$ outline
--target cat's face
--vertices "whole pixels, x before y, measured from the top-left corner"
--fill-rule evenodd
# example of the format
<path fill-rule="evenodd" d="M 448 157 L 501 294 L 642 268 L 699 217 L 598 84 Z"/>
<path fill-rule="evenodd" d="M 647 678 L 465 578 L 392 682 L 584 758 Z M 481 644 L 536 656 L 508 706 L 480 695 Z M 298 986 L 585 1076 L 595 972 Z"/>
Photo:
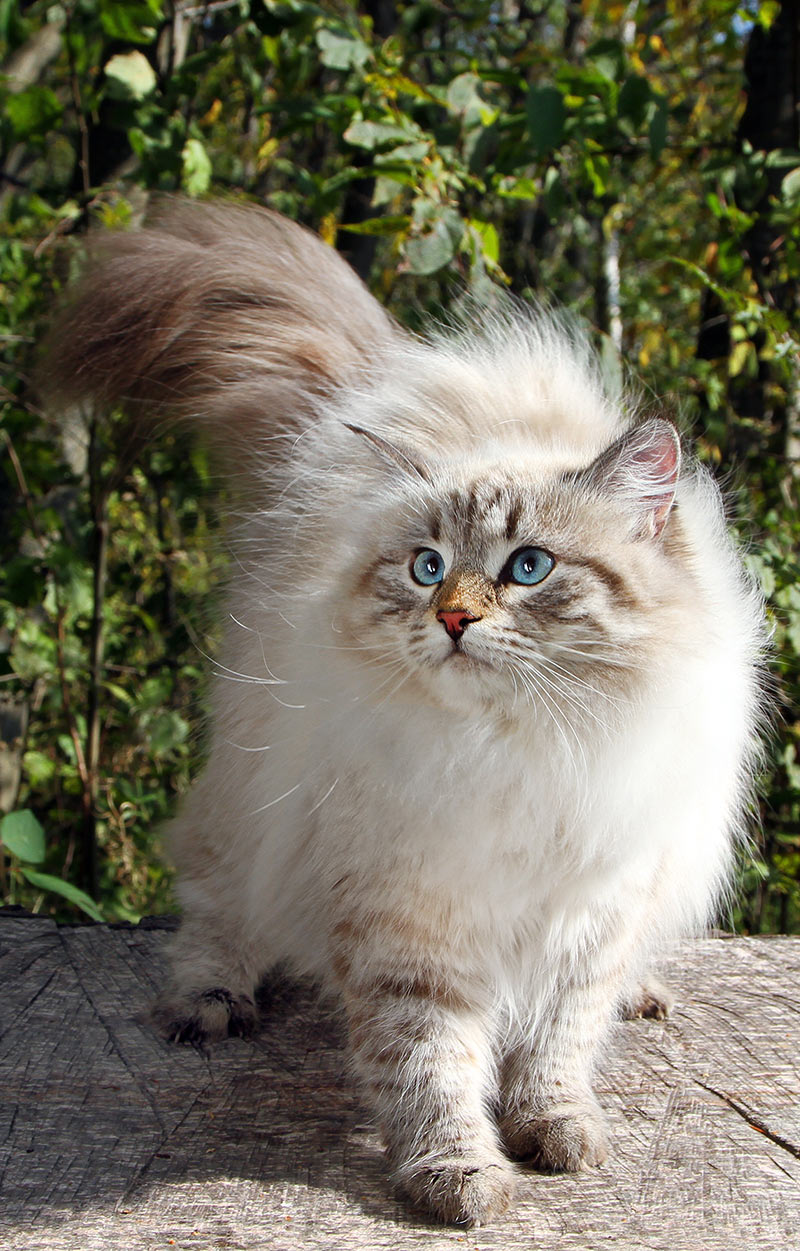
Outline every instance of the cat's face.
<path fill-rule="evenodd" d="M 514 463 L 485 464 L 472 460 L 430 467 L 396 490 L 370 541 L 373 553 L 360 570 L 348 615 L 351 630 L 365 648 L 397 663 L 398 684 L 405 678 L 418 697 L 421 686 L 434 701 L 459 709 L 480 699 L 510 710 L 531 705 L 561 713 L 611 699 L 622 678 L 640 663 L 658 610 L 660 578 L 664 576 L 663 530 L 677 474 L 677 447 L 670 426 L 659 454 L 671 483 L 668 499 L 653 490 L 644 508 L 632 503 L 619 470 L 610 487 L 601 465 L 573 475 L 515 458 Z"/>

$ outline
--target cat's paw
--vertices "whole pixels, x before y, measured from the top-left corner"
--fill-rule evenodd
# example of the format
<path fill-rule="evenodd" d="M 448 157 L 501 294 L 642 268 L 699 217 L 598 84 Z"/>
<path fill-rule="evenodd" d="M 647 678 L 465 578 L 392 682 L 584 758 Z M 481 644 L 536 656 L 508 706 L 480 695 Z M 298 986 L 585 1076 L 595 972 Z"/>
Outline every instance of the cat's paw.
<path fill-rule="evenodd" d="M 244 994 L 236 995 L 225 987 L 218 987 L 176 1000 L 163 1000 L 156 1005 L 153 1012 L 154 1021 L 162 1034 L 170 1041 L 200 1046 L 229 1037 L 246 1037 L 254 1031 L 257 1023 L 257 1010 L 251 997 Z"/>
<path fill-rule="evenodd" d="M 500 1125 L 503 1142 L 511 1155 L 544 1170 L 575 1172 L 583 1166 L 595 1166 L 604 1162 L 608 1154 L 608 1145 L 603 1114 L 596 1104 L 563 1102 L 535 1112 L 516 1111 L 507 1113 Z"/>
<path fill-rule="evenodd" d="M 484 1225 L 507 1210 L 516 1190 L 516 1177 L 513 1167 L 498 1154 L 489 1156 L 467 1155 L 432 1157 L 399 1170 L 398 1187 L 415 1207 L 441 1222 L 466 1228 Z"/>
<path fill-rule="evenodd" d="M 628 1020 L 644 1018 L 658 1020 L 664 1020 L 670 1015 L 674 1007 L 674 995 L 668 986 L 651 974 L 642 981 L 630 989 L 620 1002 L 619 1013 L 622 1019 Z"/>

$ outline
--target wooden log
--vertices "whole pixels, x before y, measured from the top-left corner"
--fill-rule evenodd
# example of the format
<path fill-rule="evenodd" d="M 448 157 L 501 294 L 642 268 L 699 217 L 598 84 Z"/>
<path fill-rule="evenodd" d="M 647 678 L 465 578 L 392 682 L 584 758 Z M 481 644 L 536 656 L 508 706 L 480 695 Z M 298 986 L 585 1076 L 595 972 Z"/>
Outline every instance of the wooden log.
<path fill-rule="evenodd" d="M 679 998 L 672 1020 L 620 1023 L 596 1085 L 610 1119 L 613 1153 L 605 1166 L 568 1177 L 521 1171 L 520 1198 L 510 1213 L 485 1230 L 438 1228 L 412 1216 L 391 1192 L 378 1141 L 345 1067 L 342 1028 L 333 1005 L 320 1004 L 309 986 L 293 986 L 278 978 L 263 989 L 261 1030 L 253 1040 L 230 1039 L 206 1053 L 163 1043 L 150 1028 L 146 1013 L 162 974 L 164 926 L 58 928 L 49 920 L 0 915 L 0 1243 L 4 1251 L 142 1251 L 173 1247 L 186 1251 L 317 1248 L 327 1251 L 429 1251 L 521 1248 L 539 1251 L 772 1251 L 800 1247 L 800 938 L 708 939 L 683 945 L 662 968 Z"/>

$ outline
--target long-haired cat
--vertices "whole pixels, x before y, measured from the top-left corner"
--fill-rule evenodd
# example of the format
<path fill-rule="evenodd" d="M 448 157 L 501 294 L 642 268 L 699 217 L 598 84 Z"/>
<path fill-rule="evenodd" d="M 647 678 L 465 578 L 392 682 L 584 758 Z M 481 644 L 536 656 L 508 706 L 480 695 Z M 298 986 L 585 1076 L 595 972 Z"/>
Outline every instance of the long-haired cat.
<path fill-rule="evenodd" d="M 258 979 L 279 960 L 337 990 L 346 1011 L 352 1060 L 380 1125 L 395 1178 L 414 1203 L 442 1220 L 477 1225 L 506 1208 L 515 1187 L 514 1158 L 566 1171 L 605 1159 L 604 1117 L 592 1091 L 593 1064 L 621 1003 L 634 1001 L 646 961 L 674 936 L 704 925 L 724 888 L 750 785 L 755 753 L 762 609 L 727 535 L 717 487 L 682 451 L 674 427 L 606 390 L 597 363 L 581 338 L 542 314 L 475 315 L 473 328 L 415 339 L 392 321 L 333 250 L 305 230 L 267 210 L 170 203 L 147 229 L 119 234 L 102 248 L 49 346 L 45 368 L 61 404 L 84 400 L 193 422 L 208 434 L 241 490 L 225 642 L 219 657 L 209 762 L 171 828 L 183 916 L 158 1017 L 172 1039 L 206 1041 L 253 1027 Z"/>

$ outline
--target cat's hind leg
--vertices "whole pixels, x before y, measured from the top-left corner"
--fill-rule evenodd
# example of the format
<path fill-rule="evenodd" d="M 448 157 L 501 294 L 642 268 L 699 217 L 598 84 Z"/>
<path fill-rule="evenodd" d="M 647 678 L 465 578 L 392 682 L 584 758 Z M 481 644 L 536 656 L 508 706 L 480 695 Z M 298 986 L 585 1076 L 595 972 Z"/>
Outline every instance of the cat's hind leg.
<path fill-rule="evenodd" d="M 366 919 L 351 917 L 334 927 L 332 961 L 348 1016 L 350 1044 L 354 1065 L 378 1118 L 397 1186 L 414 1205 L 440 1221 L 467 1227 L 481 1225 L 507 1208 L 515 1189 L 515 1171 L 500 1148 L 495 1122 L 487 1110 L 495 1090 L 490 1016 L 438 946 L 420 947 L 418 937 L 408 935 L 408 921 L 372 914 Z"/>
<path fill-rule="evenodd" d="M 265 970 L 264 961 L 238 925 L 234 927 L 221 916 L 200 913 L 185 918 L 170 948 L 170 975 L 162 993 L 154 1006 L 152 1016 L 157 1027 L 169 1041 L 202 1045 L 230 1036 L 246 1036 L 254 1031 L 257 1023 L 255 989 L 260 976 Z"/>
<path fill-rule="evenodd" d="M 621 997 L 618 1009 L 620 1017 L 625 1020 L 650 1019 L 662 1021 L 671 1015 L 675 1004 L 675 999 L 672 991 L 666 984 L 654 975 L 648 974 L 639 981 L 630 986 Z"/>
<path fill-rule="evenodd" d="M 169 1042 L 188 1042 L 197 1047 L 229 1037 L 247 1037 L 257 1025 L 258 1015 L 254 995 L 262 965 L 241 935 L 230 931 L 218 918 L 192 917 L 184 920 L 170 948 L 170 977 L 153 1008 L 153 1019 L 156 1027 Z"/>

